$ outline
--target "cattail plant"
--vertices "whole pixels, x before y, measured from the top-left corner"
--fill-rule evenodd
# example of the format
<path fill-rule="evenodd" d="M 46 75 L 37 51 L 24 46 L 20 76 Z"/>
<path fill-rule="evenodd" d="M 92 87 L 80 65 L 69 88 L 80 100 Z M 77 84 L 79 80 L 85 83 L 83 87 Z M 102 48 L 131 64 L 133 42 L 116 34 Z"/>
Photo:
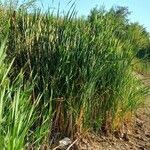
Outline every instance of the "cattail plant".
<path fill-rule="evenodd" d="M 48 141 L 66 136 L 73 138 L 85 131 L 103 132 L 112 131 L 120 128 L 126 121 L 134 111 L 144 98 L 146 92 L 141 83 L 133 75 L 132 61 L 135 55 L 133 51 L 133 42 L 128 38 L 128 34 L 126 26 L 127 22 L 118 17 L 116 22 L 116 15 L 111 11 L 97 11 L 93 12 L 86 18 L 78 18 L 74 9 L 72 7 L 72 11 L 64 15 L 54 14 L 49 11 L 44 13 L 39 10 L 36 10 L 30 13 L 26 9 L 21 9 L 8 16 L 10 24 L 6 46 L 7 54 L 6 58 L 7 62 L 14 58 L 14 61 L 10 68 L 8 75 L 9 82 L 15 85 L 17 76 L 22 69 L 22 73 L 23 78 L 20 86 L 14 92 L 14 96 L 11 101 L 5 103 L 1 108 L 1 113 L 7 105 L 13 106 L 9 108 L 10 114 L 13 113 L 13 117 L 20 117 L 21 121 L 26 120 L 25 124 L 21 124 L 17 127 L 17 122 L 10 130 L 18 130 L 15 128 L 24 128 L 25 135 L 20 138 L 28 137 L 33 145 L 39 145 L 43 142 L 50 144 Z M 9 96 L 6 91 L 1 90 L 1 103 Z M 30 83 L 33 86 L 30 94 L 26 94 L 26 90 L 31 88 L 27 86 L 22 92 L 22 87 Z M 34 104 L 39 95 L 41 95 L 40 99 L 34 108 Z M 34 118 L 26 119 L 29 114 Z M 30 121 L 29 125 L 26 124 Z M 26 142 L 21 140 L 19 141 Z"/>

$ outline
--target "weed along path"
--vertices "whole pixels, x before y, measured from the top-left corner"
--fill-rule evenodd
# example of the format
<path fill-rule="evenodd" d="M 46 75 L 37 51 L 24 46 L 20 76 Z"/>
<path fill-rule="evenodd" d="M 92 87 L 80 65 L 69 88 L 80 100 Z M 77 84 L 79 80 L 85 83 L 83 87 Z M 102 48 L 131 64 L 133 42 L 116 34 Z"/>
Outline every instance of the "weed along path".
<path fill-rule="evenodd" d="M 106 137 L 98 137 L 94 135 L 88 135 L 90 136 L 89 139 L 91 140 L 83 140 L 83 143 L 81 149 L 90 150 L 150 150 L 150 94 L 149 94 L 146 99 L 144 104 L 137 110 L 136 114 L 133 119 L 131 125 L 132 126 L 128 128 L 127 134 L 125 138 L 117 138 L 111 135 L 112 136 Z M 150 86 L 150 77 L 144 77 L 144 76 L 139 74 L 135 74 L 135 76 L 143 81 L 143 82 L 146 86 Z"/>

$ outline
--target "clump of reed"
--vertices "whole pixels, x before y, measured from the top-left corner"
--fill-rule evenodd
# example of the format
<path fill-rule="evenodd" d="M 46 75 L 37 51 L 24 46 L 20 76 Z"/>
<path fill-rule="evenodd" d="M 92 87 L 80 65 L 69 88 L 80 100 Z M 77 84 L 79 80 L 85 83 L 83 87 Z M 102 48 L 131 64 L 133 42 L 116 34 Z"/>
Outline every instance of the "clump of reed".
<path fill-rule="evenodd" d="M 59 15 L 55 16 L 53 13 L 47 12 L 43 13 L 39 10 L 29 13 L 24 10 L 17 10 L 9 13 L 7 17 L 9 21 L 8 37 L 6 43 L 7 55 L 5 60 L 8 62 L 14 58 L 14 61 L 9 72 L 8 77 L 12 86 L 16 85 L 16 77 L 22 69 L 23 72 L 21 86 L 28 84 L 34 84 L 33 88 L 27 87 L 22 92 L 19 85 L 14 93 L 14 102 L 13 107 L 10 107 L 10 112 L 15 110 L 14 117 L 20 116 L 21 121 L 25 120 L 24 126 L 10 127 L 13 132 L 17 128 L 21 129 L 29 130 L 33 132 L 32 136 L 29 136 L 30 142 L 36 144 L 54 138 L 55 135 L 74 137 L 79 133 L 86 131 L 93 131 L 98 133 L 104 131 L 109 131 L 119 129 L 126 122 L 127 114 L 132 114 L 143 99 L 145 95 L 145 91 L 140 82 L 133 76 L 132 69 L 132 61 L 135 54 L 132 52 L 133 44 L 126 31 L 126 22 L 119 16 L 110 11 L 106 12 L 93 10 L 87 19 L 77 18 L 74 10 L 63 16 Z M 3 103 L 4 99 L 8 94 L 1 89 L 1 103 Z M 30 118 L 27 116 L 34 116 L 34 121 L 30 121 L 31 124 L 27 125 Z M 1 108 L 5 109 L 12 102 L 8 102 Z M 25 94 L 27 89 L 31 89 L 30 94 Z M 41 96 L 38 102 L 37 101 L 39 94 Z M 33 107 L 36 102 L 36 108 Z M 28 135 L 24 134 L 23 138 Z M 29 105 L 31 102 L 33 105 Z"/>

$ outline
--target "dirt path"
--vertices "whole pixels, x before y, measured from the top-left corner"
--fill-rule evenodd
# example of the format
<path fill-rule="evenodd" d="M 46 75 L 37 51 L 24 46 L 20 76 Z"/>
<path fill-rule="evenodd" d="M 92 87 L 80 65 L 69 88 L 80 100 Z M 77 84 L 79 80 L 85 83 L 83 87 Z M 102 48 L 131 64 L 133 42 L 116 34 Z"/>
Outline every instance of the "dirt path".
<path fill-rule="evenodd" d="M 90 138 L 86 140 L 83 140 L 83 143 L 81 148 L 79 149 L 84 150 L 150 150 L 150 95 L 149 95 L 146 100 L 143 106 L 137 110 L 136 115 L 134 118 L 134 120 L 132 122 L 132 132 L 129 132 L 126 139 L 118 139 L 114 137 L 113 136 L 108 138 L 104 137 L 96 137 L 94 134 L 92 139 L 92 135 L 90 135 Z M 146 86 L 150 86 L 150 78 L 144 76 L 139 74 L 134 74 L 138 77 L 137 78 L 141 79 Z"/>

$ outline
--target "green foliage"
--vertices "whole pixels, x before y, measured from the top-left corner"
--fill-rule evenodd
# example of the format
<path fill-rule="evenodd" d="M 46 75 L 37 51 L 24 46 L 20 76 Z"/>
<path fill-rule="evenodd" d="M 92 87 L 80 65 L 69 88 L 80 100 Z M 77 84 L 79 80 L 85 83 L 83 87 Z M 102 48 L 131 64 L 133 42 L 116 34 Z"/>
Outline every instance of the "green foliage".
<path fill-rule="evenodd" d="M 22 85 L 17 83 L 19 83 L 18 79 L 20 75 L 16 78 L 16 82 L 15 80 L 12 86 L 8 78 L 8 74 L 12 66 L 12 62 L 10 65 L 5 65 L 4 62 L 5 55 L 4 48 L 4 43 L 1 47 L 0 52 L 0 101 L 0 136 L 1 140 L 0 145 L 0 149 L 14 150 L 19 150 L 23 148 L 24 144 L 25 137 L 27 134 L 29 129 L 33 122 L 32 113 L 33 113 L 34 105 L 29 105 L 30 101 L 29 94 L 27 94 L 27 90 L 30 90 L 28 86 L 27 89 L 21 90 Z"/>
<path fill-rule="evenodd" d="M 33 103 L 31 102 L 32 98 L 33 85 L 34 85 L 33 81 L 29 82 L 23 83 L 23 78 L 24 74 L 21 72 L 15 77 L 13 81 L 10 80 L 8 76 L 12 67 L 14 60 L 9 64 L 5 64 L 4 61 L 6 56 L 5 47 L 6 42 L 2 42 L 2 44 L 0 50 L 0 137 L 1 141 L 0 142 L 0 149 L 11 150 L 19 150 L 24 149 L 27 142 L 30 142 L 36 144 L 34 145 L 38 145 L 39 141 L 44 141 L 42 140 L 46 138 L 42 136 L 47 135 L 49 130 L 49 121 L 51 113 L 50 111 L 43 114 L 43 120 L 42 120 L 40 125 L 38 124 L 35 126 L 37 127 L 34 131 L 35 133 L 33 134 L 32 128 L 39 116 L 38 115 L 36 110 L 38 107 L 40 97 L 38 96 Z M 43 108 L 44 110 L 44 105 Z"/>
<path fill-rule="evenodd" d="M 148 32 L 146 32 L 145 28 L 137 23 L 133 23 L 129 25 L 128 28 L 128 33 L 131 38 L 132 42 L 134 43 L 133 45 L 133 49 L 138 53 L 139 50 L 143 50 L 143 51 L 147 49 L 148 49 L 150 42 L 150 38 L 148 37 L 150 37 Z"/>
<path fill-rule="evenodd" d="M 8 37 L 6 44 L 7 52 L 5 62 L 15 58 L 13 63 L 8 67 L 4 66 L 7 64 L 2 63 L 3 67 L 6 71 L 0 71 L 0 83 L 8 85 L 1 91 L 1 104 L 0 114 L 3 114 L 1 118 L 5 118 L 4 125 L 1 122 L 1 128 L 6 127 L 5 133 L 1 134 L 2 137 L 6 136 L 8 140 L 5 146 L 13 146 L 8 149 L 18 149 L 24 146 L 28 136 L 29 142 L 37 146 L 43 142 L 48 143 L 48 138 L 60 133 L 65 136 L 75 136 L 77 132 L 79 133 L 83 132 L 83 129 L 88 129 L 96 132 L 121 128 L 125 121 L 127 114 L 134 112 L 145 96 L 145 90 L 140 82 L 134 77 L 132 67 L 132 62 L 135 56 L 135 47 L 140 49 L 144 42 L 141 39 L 141 44 L 137 45 L 136 40 L 129 29 L 132 25 L 129 24 L 127 18 L 128 11 L 123 8 L 119 8 L 108 11 L 93 9 L 87 19 L 77 18 L 74 9 L 63 16 L 59 16 L 59 12 L 56 16 L 49 12 L 42 13 L 40 10 L 36 10 L 30 14 L 26 10 L 21 10 L 10 12 L 8 16 L 10 23 Z M 8 99 L 11 94 L 11 100 Z M 36 99 L 40 101 L 37 104 Z M 7 72 L 6 76 L 3 72 Z M 138 34 L 142 39 L 141 34 Z M 4 112 L 5 109 L 9 111 Z M 23 73 L 20 73 L 21 69 Z M 40 93 L 40 99 L 38 97 Z"/>

